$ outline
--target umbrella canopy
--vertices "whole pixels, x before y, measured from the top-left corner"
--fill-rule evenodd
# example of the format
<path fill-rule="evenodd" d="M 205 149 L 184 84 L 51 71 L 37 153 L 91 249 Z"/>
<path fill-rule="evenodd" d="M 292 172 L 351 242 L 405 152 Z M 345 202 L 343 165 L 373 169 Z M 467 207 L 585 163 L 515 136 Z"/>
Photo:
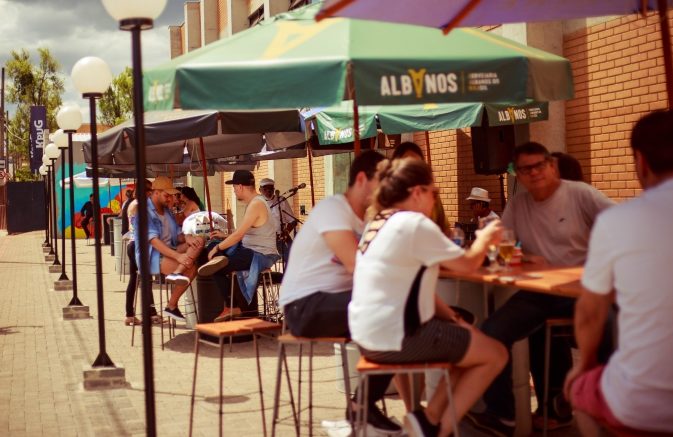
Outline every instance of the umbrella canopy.
<path fill-rule="evenodd" d="M 204 143 L 206 159 L 258 153 L 268 144 L 269 148 L 283 149 L 305 142 L 305 136 L 302 130 L 303 124 L 298 110 L 222 111 L 158 111 L 145 113 L 146 143 L 146 160 L 148 164 L 183 164 L 185 151 L 193 156 L 198 154 L 201 138 Z M 134 121 L 130 120 L 112 128 L 98 136 L 98 146 L 99 166 L 113 164 L 117 165 L 134 164 L 135 160 L 134 149 L 136 131 Z M 83 144 L 85 162 L 91 162 L 91 144 L 89 140 Z"/>
<path fill-rule="evenodd" d="M 511 23 L 559 20 L 598 16 L 621 15 L 658 10 L 662 23 L 668 23 L 665 12 L 673 6 L 673 0 L 566 0 L 562 1 L 550 0 L 454 0 L 450 2 L 442 0 L 326 0 L 322 9 L 318 15 L 318 19 L 335 16 L 442 28 L 447 32 L 457 26 L 476 26 Z M 673 108 L 673 59 L 669 26 L 661 26 L 661 36 L 664 53 L 669 109 Z"/>
<path fill-rule="evenodd" d="M 521 124 L 544 120 L 548 119 L 548 103 L 529 101 L 523 104 L 499 103 L 469 103 L 381 106 L 377 107 L 365 106 L 359 108 L 360 138 L 370 138 L 377 135 L 377 123 L 384 134 L 398 134 L 419 131 L 432 131 L 463 128 L 482 125 L 484 113 L 486 112 L 489 126 Z M 345 101 L 340 105 L 328 108 L 303 111 L 302 114 L 306 119 L 314 122 L 318 140 L 321 145 L 337 144 L 354 141 L 352 102 Z"/>
<path fill-rule="evenodd" d="M 460 21 L 460 26 L 477 26 L 510 23 L 563 20 L 586 17 L 630 14 L 641 10 L 644 3 L 651 11 L 656 8 L 656 0 L 570 0 L 559 1 L 555 0 L 479 0 L 453 0 L 449 2 L 444 0 L 325 0 L 320 16 L 336 16 L 443 28 L 452 23 L 456 17 L 465 16 Z M 673 0 L 667 0 L 669 7 L 673 5 Z"/>
<path fill-rule="evenodd" d="M 529 98 L 541 101 L 567 99 L 573 96 L 570 63 L 564 58 L 476 29 L 461 29 L 446 37 L 434 29 L 348 19 L 326 19 L 316 23 L 314 18 L 320 7 L 319 2 L 291 12 L 280 14 L 252 28 L 174 59 L 164 65 L 143 72 L 146 109 L 170 109 L 176 97 L 183 109 L 225 108 L 236 109 L 309 107 L 335 105 L 349 95 L 362 105 L 391 105 L 423 103 L 505 101 L 522 102 Z"/>

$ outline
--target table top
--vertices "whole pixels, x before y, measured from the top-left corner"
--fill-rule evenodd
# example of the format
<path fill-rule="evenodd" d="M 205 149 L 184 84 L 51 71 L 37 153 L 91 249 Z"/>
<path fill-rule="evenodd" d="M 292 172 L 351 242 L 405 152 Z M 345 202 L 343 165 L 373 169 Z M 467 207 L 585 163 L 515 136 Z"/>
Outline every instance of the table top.
<path fill-rule="evenodd" d="M 564 267 L 525 263 L 520 266 L 513 266 L 511 270 L 506 272 L 501 271 L 493 273 L 482 267 L 472 273 L 459 273 L 442 269 L 440 273 L 440 278 L 448 278 L 497 285 L 513 287 L 529 291 L 551 294 L 568 297 L 579 297 L 583 290 L 580 281 L 583 271 L 583 267 Z"/>

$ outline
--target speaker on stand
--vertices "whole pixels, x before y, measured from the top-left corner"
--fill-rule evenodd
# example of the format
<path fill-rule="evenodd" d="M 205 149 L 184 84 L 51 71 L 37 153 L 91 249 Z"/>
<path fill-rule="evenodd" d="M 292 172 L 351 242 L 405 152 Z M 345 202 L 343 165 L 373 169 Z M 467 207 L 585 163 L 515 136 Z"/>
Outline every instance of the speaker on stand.
<path fill-rule="evenodd" d="M 501 201 L 504 209 L 505 202 L 504 183 L 504 178 L 503 174 L 507 172 L 508 166 L 512 159 L 514 148 L 518 145 L 529 141 L 529 124 L 493 126 L 489 125 L 487 112 L 484 112 L 481 126 L 471 127 L 474 170 L 476 174 L 483 175 L 499 175 L 501 196 Z"/>

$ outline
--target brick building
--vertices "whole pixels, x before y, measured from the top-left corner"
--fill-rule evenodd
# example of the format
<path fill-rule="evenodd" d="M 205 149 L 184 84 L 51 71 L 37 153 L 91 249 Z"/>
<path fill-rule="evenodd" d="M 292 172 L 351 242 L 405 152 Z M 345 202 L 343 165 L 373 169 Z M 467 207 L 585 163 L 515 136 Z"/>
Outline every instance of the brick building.
<path fill-rule="evenodd" d="M 586 180 L 617 201 L 633 197 L 640 192 L 629 147 L 629 133 L 635 121 L 650 110 L 666 108 L 666 93 L 662 49 L 657 15 L 634 15 L 596 18 L 546 23 L 496 25 L 486 29 L 525 44 L 567 57 L 571 61 L 575 86 L 575 99 L 563 102 L 550 102 L 549 120 L 529 125 L 523 137 L 546 144 L 551 150 L 569 152 L 581 161 Z M 185 2 L 185 23 L 170 27 L 172 58 L 218 39 L 229 36 L 277 13 L 307 4 L 310 0 L 192 0 Z M 470 212 L 465 199 L 473 186 L 480 186 L 490 191 L 495 211 L 502 212 L 499 177 L 476 175 L 473 170 L 471 133 L 469 128 L 429 133 L 433 169 L 450 222 L 469 220 Z M 343 189 L 349 158 L 348 154 L 313 158 L 314 188 L 316 201 Z M 308 158 L 290 160 L 261 162 L 255 172 L 257 178 L 273 177 L 280 191 L 304 182 L 309 186 L 309 169 Z M 223 183 L 231 174 L 220 174 L 209 178 L 215 209 L 231 208 L 240 214 L 241 208 L 231 202 L 231 191 Z M 308 213 L 311 207 L 310 189 L 299 191 L 294 200 L 294 209 L 298 214 L 301 206 Z M 403 140 L 414 140 L 425 150 L 426 137 L 425 133 L 403 135 Z M 515 190 L 515 182 L 510 178 L 504 182 L 505 190 Z M 669 12 L 669 26 L 673 21 L 673 14 Z"/>

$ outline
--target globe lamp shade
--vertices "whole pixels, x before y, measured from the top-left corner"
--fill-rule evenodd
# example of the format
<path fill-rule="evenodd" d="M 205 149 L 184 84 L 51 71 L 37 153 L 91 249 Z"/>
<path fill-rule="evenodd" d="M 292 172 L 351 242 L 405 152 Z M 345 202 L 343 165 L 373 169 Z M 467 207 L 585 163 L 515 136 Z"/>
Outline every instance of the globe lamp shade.
<path fill-rule="evenodd" d="M 68 147 L 68 136 L 64 133 L 62 129 L 58 129 L 54 134 L 53 141 L 59 149 L 67 149 Z"/>
<path fill-rule="evenodd" d="M 65 131 L 76 131 L 81 126 L 82 122 L 82 115 L 80 110 L 78 106 L 72 105 L 66 105 L 61 107 L 56 116 L 57 123 L 59 127 Z"/>
<path fill-rule="evenodd" d="M 112 74 L 109 67 L 105 61 L 97 57 L 84 57 L 77 62 L 73 67 L 71 75 L 75 88 L 83 95 L 101 95 L 107 91 L 112 81 Z"/>
<path fill-rule="evenodd" d="M 145 19 L 154 20 L 162 13 L 168 0 L 102 0 L 103 5 L 107 12 L 111 16 L 117 21 L 137 19 Z"/>
<path fill-rule="evenodd" d="M 55 143 L 49 143 L 45 149 L 45 153 L 48 158 L 51 159 L 57 159 L 59 156 L 60 152 L 58 148 Z"/>
<path fill-rule="evenodd" d="M 42 157 L 42 162 L 46 167 L 50 167 L 52 164 L 50 158 L 44 153 Z"/>
<path fill-rule="evenodd" d="M 44 164 L 39 167 L 39 171 L 40 175 L 45 176 L 48 174 L 48 170 L 46 166 Z"/>

